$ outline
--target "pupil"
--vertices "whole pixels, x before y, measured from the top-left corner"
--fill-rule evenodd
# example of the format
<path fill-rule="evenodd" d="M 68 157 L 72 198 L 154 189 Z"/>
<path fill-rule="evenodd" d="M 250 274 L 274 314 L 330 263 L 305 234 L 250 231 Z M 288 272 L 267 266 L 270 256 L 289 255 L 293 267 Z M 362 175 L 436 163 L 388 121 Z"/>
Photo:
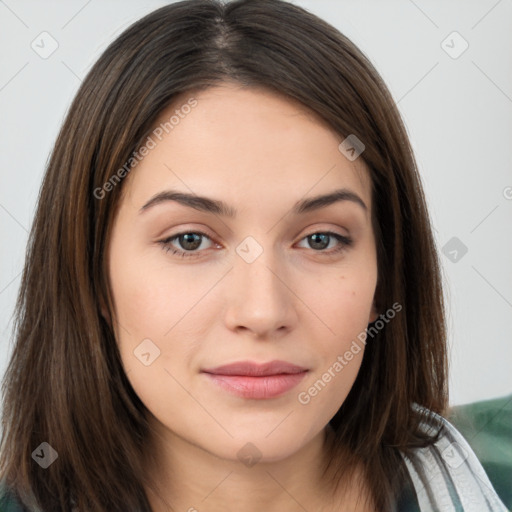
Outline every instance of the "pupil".
<path fill-rule="evenodd" d="M 182 244 L 183 247 L 188 250 L 192 250 L 195 249 L 200 246 L 200 236 L 196 234 L 192 233 L 187 233 L 189 234 L 182 235 L 182 240 L 179 242 L 185 241 Z M 192 247 L 191 247 L 186 244 L 192 244 Z"/>
<path fill-rule="evenodd" d="M 313 242 L 312 243 L 313 248 L 323 248 L 327 247 L 328 243 L 327 244 L 325 243 L 327 239 L 327 235 L 323 234 L 315 234 L 310 236 Z M 323 238 L 323 241 L 318 239 L 320 239 Z"/>

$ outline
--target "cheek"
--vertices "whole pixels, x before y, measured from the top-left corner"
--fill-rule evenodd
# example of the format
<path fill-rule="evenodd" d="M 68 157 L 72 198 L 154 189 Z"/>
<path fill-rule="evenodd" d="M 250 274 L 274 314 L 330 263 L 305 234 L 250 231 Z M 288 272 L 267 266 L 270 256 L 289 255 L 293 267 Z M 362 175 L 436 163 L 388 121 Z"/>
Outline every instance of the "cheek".
<path fill-rule="evenodd" d="M 321 411 L 321 420 L 325 423 L 331 419 L 344 402 L 346 397 L 350 391 L 357 376 L 361 364 L 364 351 L 364 347 L 354 345 L 346 351 L 335 354 L 304 383 L 297 395 L 297 399 L 298 403 L 305 407 L 309 407 L 317 411 Z"/>
<path fill-rule="evenodd" d="M 317 317 L 313 324 L 319 326 L 313 329 L 311 335 L 315 340 L 314 356 L 317 363 L 311 376 L 304 382 L 299 391 L 298 402 L 305 406 L 309 406 L 323 410 L 327 417 L 332 417 L 346 398 L 357 376 L 365 350 L 365 332 L 369 322 L 376 282 L 376 272 L 371 265 L 359 268 L 345 269 L 334 277 L 332 274 L 313 284 L 309 282 L 310 290 L 308 304 Z M 306 287 L 302 293 L 306 296 Z"/>
<path fill-rule="evenodd" d="M 319 335 L 320 331 L 316 330 L 314 353 L 315 366 L 314 371 L 298 390 L 297 401 L 303 406 L 319 412 L 318 422 L 328 422 L 342 405 L 356 380 L 362 361 L 365 349 L 365 331 L 368 324 L 368 317 L 371 306 L 372 293 L 364 293 L 359 289 L 356 293 L 350 289 L 343 291 L 338 290 L 328 290 L 327 295 L 332 291 L 331 300 L 323 296 L 324 307 L 322 320 L 329 328 L 323 328 L 324 335 Z"/>
<path fill-rule="evenodd" d="M 350 345 L 350 340 L 359 335 L 368 325 L 371 312 L 376 285 L 376 272 L 371 265 L 358 268 L 347 268 L 307 280 L 299 292 L 319 322 L 317 334 L 321 328 L 326 334 L 320 337 L 322 341 L 321 345 L 326 353 L 342 350 L 346 350 L 345 346 Z"/>
<path fill-rule="evenodd" d="M 186 312 L 186 306 L 190 302 L 189 297 L 192 293 L 191 288 L 187 287 L 183 277 L 178 272 L 167 276 L 164 269 L 150 258 L 132 257 L 125 255 L 119 255 L 113 250 L 110 277 L 118 323 L 136 339 L 153 336 L 157 338 L 163 337 Z"/>
<path fill-rule="evenodd" d="M 116 330 L 116 338 L 125 372 L 135 392 L 150 411 L 159 411 L 164 403 L 170 405 L 169 396 L 179 396 L 182 400 L 186 397 L 180 396 L 180 387 L 171 376 L 172 374 L 180 382 L 184 381 L 183 373 L 188 359 L 187 349 L 175 332 L 181 327 L 179 323 L 189 309 L 187 297 L 190 293 L 182 282 L 182 278 L 176 273 L 172 278 L 163 276 L 162 269 L 147 260 L 143 263 L 140 259 L 120 255 L 113 251 L 110 279 L 118 326 Z M 177 367 L 175 361 L 182 362 Z"/>
<path fill-rule="evenodd" d="M 165 265 L 165 256 L 154 250 L 150 251 L 135 247 L 130 251 L 113 243 L 110 264 L 110 281 L 117 322 L 116 337 L 125 370 L 136 392 L 147 405 L 156 404 L 172 391 L 179 394 L 180 389 L 168 372 L 182 382 L 188 378 L 189 364 L 198 349 L 197 339 L 201 339 L 200 330 L 208 327 L 208 322 L 204 321 L 203 309 L 197 307 L 201 299 L 218 279 L 218 275 L 210 275 L 204 281 L 195 270 Z"/>

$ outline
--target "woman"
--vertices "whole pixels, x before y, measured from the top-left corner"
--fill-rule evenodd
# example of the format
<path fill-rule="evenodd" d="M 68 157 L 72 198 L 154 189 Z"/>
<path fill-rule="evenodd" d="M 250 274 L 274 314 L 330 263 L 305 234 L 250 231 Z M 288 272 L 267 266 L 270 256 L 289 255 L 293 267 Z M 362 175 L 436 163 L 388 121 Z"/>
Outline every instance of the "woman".
<path fill-rule="evenodd" d="M 153 12 L 126 30 L 104 53 L 83 82 L 58 136 L 41 191 L 18 302 L 17 339 L 4 383 L 3 434 L 0 459 L 5 490 L 26 510 L 132 511 L 201 510 L 288 511 L 505 510 L 473 453 L 458 432 L 442 417 L 447 405 L 445 326 L 439 265 L 421 183 L 405 130 L 393 100 L 374 67 L 354 45 L 331 26 L 297 6 L 278 0 L 241 0 L 228 3 L 200 0 L 175 3 Z"/>

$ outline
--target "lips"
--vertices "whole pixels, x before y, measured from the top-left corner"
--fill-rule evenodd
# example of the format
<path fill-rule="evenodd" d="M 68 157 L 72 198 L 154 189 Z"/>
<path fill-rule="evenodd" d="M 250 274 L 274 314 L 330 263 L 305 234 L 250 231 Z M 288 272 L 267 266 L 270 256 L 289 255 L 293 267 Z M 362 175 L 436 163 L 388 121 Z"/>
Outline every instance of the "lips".
<path fill-rule="evenodd" d="M 202 370 L 206 377 L 222 389 L 240 397 L 252 399 L 266 399 L 278 397 L 295 387 L 304 377 L 309 369 L 284 361 L 276 360 L 261 364 L 249 361 L 241 361 L 230 364 Z"/>
<path fill-rule="evenodd" d="M 284 374 L 294 374 L 306 371 L 308 369 L 283 361 L 276 360 L 261 364 L 248 361 L 242 361 L 209 369 L 204 369 L 203 372 L 220 375 L 258 376 L 264 376 Z"/>

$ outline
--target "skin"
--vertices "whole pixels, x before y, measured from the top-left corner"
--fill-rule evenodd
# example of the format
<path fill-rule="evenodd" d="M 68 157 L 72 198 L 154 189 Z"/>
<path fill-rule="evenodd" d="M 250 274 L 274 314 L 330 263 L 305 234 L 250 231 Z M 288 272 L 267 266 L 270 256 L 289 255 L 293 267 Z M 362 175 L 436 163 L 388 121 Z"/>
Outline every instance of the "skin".
<path fill-rule="evenodd" d="M 198 104 L 148 153 L 123 181 L 123 194 L 109 245 L 109 276 L 115 309 L 116 335 L 124 367 L 133 388 L 149 410 L 152 434 L 148 449 L 148 469 L 157 489 L 148 491 L 153 510 L 224 511 L 368 510 L 358 500 L 364 493 L 365 481 L 358 477 L 361 489 L 354 485 L 339 495 L 337 503 L 327 499 L 319 473 L 328 423 L 344 401 L 357 376 L 364 350 L 360 351 L 308 404 L 299 403 L 298 394 L 311 388 L 378 315 L 373 303 L 377 280 L 376 246 L 371 223 L 371 181 L 361 158 L 351 162 L 337 149 L 343 138 L 298 102 L 267 91 L 227 83 L 193 94 Z M 200 373 L 200 369 L 243 360 L 262 362 L 280 359 L 308 368 L 308 374 L 298 386 L 279 397 L 262 400 L 248 399 L 229 394 Z M 234 219 L 198 210 L 167 200 L 141 211 L 141 207 L 156 194 L 169 189 L 220 199 L 239 212 Z M 362 198 L 367 210 L 352 201 L 342 201 L 308 213 L 294 216 L 291 211 L 295 202 L 346 187 Z M 159 241 L 181 233 L 191 233 L 206 232 L 194 256 L 183 258 L 166 251 Z M 352 238 L 354 245 L 332 252 L 341 243 L 331 236 L 320 249 L 307 236 L 328 231 Z M 249 264 L 235 250 L 250 235 L 264 251 Z M 142 363 L 133 353 L 146 338 L 161 352 L 148 366 Z M 249 467 L 236 454 L 249 442 L 259 462 Z M 162 114 L 155 126 L 167 119 L 193 95 L 186 93 Z M 184 252 L 192 245 L 176 239 L 167 245 Z"/>

